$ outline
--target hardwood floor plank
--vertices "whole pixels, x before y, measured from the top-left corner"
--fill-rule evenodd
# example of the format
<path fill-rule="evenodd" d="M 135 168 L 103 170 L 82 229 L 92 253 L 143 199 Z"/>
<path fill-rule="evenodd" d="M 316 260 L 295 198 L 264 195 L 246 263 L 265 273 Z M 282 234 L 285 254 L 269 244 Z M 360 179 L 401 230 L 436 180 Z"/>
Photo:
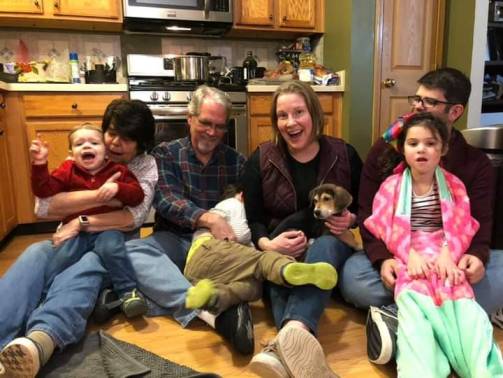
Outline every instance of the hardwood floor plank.
<path fill-rule="evenodd" d="M 230 346 L 215 332 L 202 322 L 198 320 L 185 329 L 172 319 L 167 317 L 144 318 L 127 322 L 123 316 L 118 316 L 102 328 L 117 338 L 132 343 L 163 357 L 180 364 L 185 365 L 199 371 L 213 372 L 225 377 L 256 377 L 246 368 L 251 357 L 244 357 L 232 352 Z M 391 366 L 375 366 L 366 359 L 365 313 L 331 300 L 329 306 L 322 317 L 318 337 L 324 349 L 330 366 L 342 377 L 354 378 L 369 377 L 396 377 L 395 368 Z M 264 344 L 277 334 L 270 314 L 261 300 L 251 304 L 255 331 L 255 352 L 259 352 Z M 50 235 L 15 236 L 0 252 L 0 276 L 4 273 L 22 251 L 34 242 L 48 238 Z M 501 348 L 503 344 L 503 331 L 495 328 L 495 336 Z M 98 330 L 98 326 L 91 323 L 88 328 L 89 331 Z"/>

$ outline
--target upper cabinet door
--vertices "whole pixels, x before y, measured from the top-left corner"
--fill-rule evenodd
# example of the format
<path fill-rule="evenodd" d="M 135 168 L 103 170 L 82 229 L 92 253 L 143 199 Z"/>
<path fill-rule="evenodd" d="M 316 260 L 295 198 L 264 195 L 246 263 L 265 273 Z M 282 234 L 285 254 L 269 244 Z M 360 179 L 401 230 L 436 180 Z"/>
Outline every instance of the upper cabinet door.
<path fill-rule="evenodd" d="M 16 13 L 39 14 L 43 14 L 43 0 L 19 0 L 15 1 L 11 0 L 0 0 L 0 13 Z"/>
<path fill-rule="evenodd" d="M 119 0 L 54 0 L 54 5 L 53 14 L 59 16 L 91 17 L 95 18 L 120 19 L 120 7 Z"/>
<path fill-rule="evenodd" d="M 316 0 L 279 0 L 279 26 L 283 27 L 300 28 L 315 28 L 316 8 L 315 10 Z"/>
<path fill-rule="evenodd" d="M 250 25 L 273 26 L 274 22 L 274 17 L 273 0 L 241 0 L 235 2 L 237 11 L 236 10 L 237 18 L 237 24 Z"/>

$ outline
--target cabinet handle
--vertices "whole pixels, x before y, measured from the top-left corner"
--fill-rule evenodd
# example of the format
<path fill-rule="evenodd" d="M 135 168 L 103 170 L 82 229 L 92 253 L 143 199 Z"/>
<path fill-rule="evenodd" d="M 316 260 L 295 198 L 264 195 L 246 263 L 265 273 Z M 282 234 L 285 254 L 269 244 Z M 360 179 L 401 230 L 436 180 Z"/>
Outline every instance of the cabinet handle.
<path fill-rule="evenodd" d="M 38 9 L 40 6 L 40 4 L 38 0 L 34 0 L 34 4 Z"/>
<path fill-rule="evenodd" d="M 3 103 L 0 103 L 0 107 L 1 109 L 5 109 L 6 107 L 6 106 L 5 102 L 1 102 Z"/>
<path fill-rule="evenodd" d="M 286 21 L 288 20 L 286 19 L 288 19 L 286 15 L 282 17 L 284 18 L 281 20 Z"/>
<path fill-rule="evenodd" d="M 273 20 L 273 14 L 270 14 L 269 17 L 270 20 Z"/>
<path fill-rule="evenodd" d="M 78 108 L 78 104 L 76 103 L 74 103 L 71 105 L 72 109 L 76 110 Z"/>
<path fill-rule="evenodd" d="M 54 3 L 54 7 L 58 9 L 59 9 L 59 0 L 55 0 Z"/>
<path fill-rule="evenodd" d="M 2 129 L 0 129 L 0 136 L 3 136 L 4 132 L 4 130 Z"/>

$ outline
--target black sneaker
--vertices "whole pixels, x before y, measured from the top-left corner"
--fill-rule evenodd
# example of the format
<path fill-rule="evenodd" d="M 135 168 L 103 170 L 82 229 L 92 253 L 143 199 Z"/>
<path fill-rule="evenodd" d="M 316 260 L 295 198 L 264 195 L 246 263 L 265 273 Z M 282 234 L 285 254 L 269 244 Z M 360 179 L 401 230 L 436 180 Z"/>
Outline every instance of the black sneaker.
<path fill-rule="evenodd" d="M 383 306 L 380 308 L 370 306 L 366 322 L 367 352 L 369 360 L 374 363 L 381 365 L 386 364 L 395 358 L 396 352 L 396 344 L 398 321 L 396 305 L 390 305 L 388 306 Z"/>
<path fill-rule="evenodd" d="M 101 324 L 106 322 L 121 311 L 120 308 L 122 301 L 118 297 L 116 293 L 110 288 L 106 288 L 101 291 L 99 296 L 92 315 L 93 320 L 97 323 Z"/>
<path fill-rule="evenodd" d="M 215 326 L 218 333 L 231 343 L 238 352 L 244 355 L 248 355 L 254 353 L 254 335 L 252 318 L 250 309 L 248 303 L 240 303 L 240 304 L 233 306 L 226 310 L 216 317 Z"/>
<path fill-rule="evenodd" d="M 143 295 L 136 289 L 134 289 L 130 292 L 128 292 L 121 297 L 121 309 L 127 318 L 132 318 L 144 315 L 148 312 L 148 306 L 146 301 Z"/>

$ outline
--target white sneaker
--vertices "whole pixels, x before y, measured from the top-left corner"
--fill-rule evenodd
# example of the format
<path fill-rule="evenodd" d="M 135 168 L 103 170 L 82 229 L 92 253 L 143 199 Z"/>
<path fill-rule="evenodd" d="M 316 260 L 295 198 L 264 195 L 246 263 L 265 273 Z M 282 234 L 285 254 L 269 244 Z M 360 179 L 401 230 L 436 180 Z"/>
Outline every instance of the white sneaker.
<path fill-rule="evenodd" d="M 503 307 L 494 312 L 490 315 L 490 319 L 493 324 L 497 326 L 501 329 L 503 329 Z"/>
<path fill-rule="evenodd" d="M 17 338 L 10 342 L 0 353 L 0 366 L 3 366 L 3 375 L 10 378 L 32 378 L 36 376 L 40 368 L 39 353 L 37 347 L 31 339 L 24 337 Z"/>
<path fill-rule="evenodd" d="M 251 371 L 263 378 L 289 378 L 289 375 L 282 363 L 277 353 L 276 344 L 275 340 L 266 345 L 262 351 L 254 356 L 250 362 L 249 366 Z"/>

